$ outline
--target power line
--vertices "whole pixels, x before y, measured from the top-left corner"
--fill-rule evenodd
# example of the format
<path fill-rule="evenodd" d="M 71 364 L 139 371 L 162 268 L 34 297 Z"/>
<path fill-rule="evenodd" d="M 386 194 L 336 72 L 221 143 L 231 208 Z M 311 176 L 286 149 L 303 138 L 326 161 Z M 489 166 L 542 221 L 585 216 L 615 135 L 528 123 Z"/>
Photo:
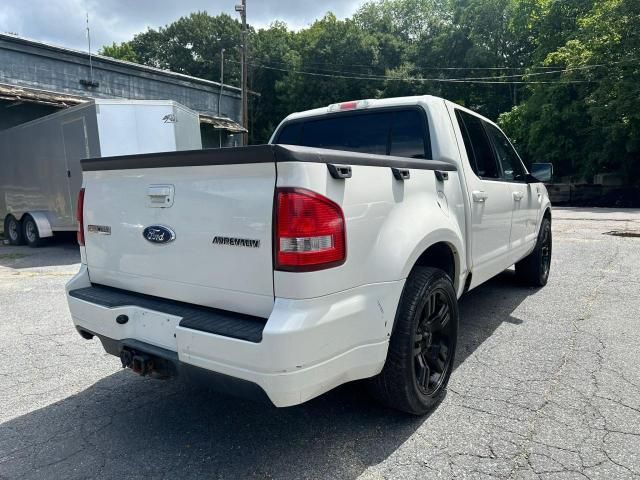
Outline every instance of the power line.
<path fill-rule="evenodd" d="M 254 63 L 250 63 L 251 66 L 258 68 L 303 75 L 327 78 L 336 78 L 358 80 L 366 80 L 420 82 L 455 83 L 501 84 L 555 84 L 588 83 L 592 82 L 588 80 L 546 81 L 525 81 L 499 80 L 509 77 L 492 77 L 466 78 L 438 78 L 410 77 L 377 76 L 371 75 L 365 76 L 351 72 L 345 72 L 341 74 L 335 74 L 312 72 L 274 67 L 266 65 Z M 515 77 L 522 77 L 527 75 L 518 75 Z M 232 60 L 228 60 L 234 63 L 239 63 Z M 552 72 L 557 73 L 562 71 Z"/>
<path fill-rule="evenodd" d="M 461 79 L 468 80 L 500 79 L 517 78 L 528 77 L 546 75 L 559 73 L 563 73 L 586 70 L 596 68 L 609 67 L 617 63 L 622 63 L 620 62 L 613 62 L 610 64 L 598 64 L 586 65 L 555 70 L 541 72 L 523 73 L 524 74 L 507 75 L 488 77 L 466 77 Z"/>
<path fill-rule="evenodd" d="M 557 70 L 563 67 L 553 66 L 533 66 L 511 67 L 501 67 L 495 66 L 493 67 L 420 67 L 419 70 L 439 71 L 443 70 L 450 71 L 463 70 L 467 71 L 486 70 L 490 71 L 513 70 Z M 379 65 L 363 64 L 352 64 L 321 62 L 306 62 L 305 60 L 304 65 L 316 70 L 324 72 L 345 73 L 353 73 L 355 76 L 361 74 L 361 72 L 344 72 L 344 70 L 337 70 L 313 67 L 313 65 L 340 67 L 350 67 L 374 69 L 380 69 L 385 68 Z M 267 62 L 262 62 L 263 65 L 280 65 L 289 66 L 290 63 L 272 60 Z M 638 59 L 628 59 L 624 60 L 618 61 L 602 66 L 605 66 L 638 61 Z M 584 65 L 586 66 L 572 67 L 575 69 L 592 68 L 599 65 Z"/>
<path fill-rule="evenodd" d="M 555 66 L 533 66 L 511 67 L 499 67 L 495 66 L 493 67 L 421 67 L 420 70 L 435 70 L 433 71 L 448 70 L 452 71 L 459 70 L 469 70 L 467 71 L 484 70 L 496 71 L 505 70 L 516 70 L 539 69 L 555 69 L 560 68 Z M 314 65 L 341 67 L 350 67 L 375 69 L 383 67 L 370 64 L 348 64 L 340 63 L 318 62 L 305 62 L 305 65 L 313 66 Z M 269 64 L 289 65 L 287 62 L 269 61 Z M 341 72 L 335 70 L 325 70 L 328 71 L 332 71 Z M 326 69 L 317 69 L 321 71 Z"/>
<path fill-rule="evenodd" d="M 638 60 L 634 59 L 628 59 L 606 64 L 601 64 L 583 65 L 575 67 L 562 68 L 558 67 L 531 67 L 534 68 L 546 68 L 553 69 L 547 71 L 522 73 L 509 75 L 474 77 L 442 78 L 412 78 L 408 80 L 422 81 L 453 81 L 488 80 L 493 81 L 514 78 L 520 78 L 571 72 L 596 68 L 609 67 L 616 64 L 625 63 Z M 264 63 L 253 63 L 252 66 L 266 69 L 284 71 L 306 75 L 314 75 L 319 76 L 326 73 L 336 73 L 335 78 L 358 77 L 364 77 L 371 80 L 393 80 L 397 78 L 387 75 L 380 75 L 357 72 L 350 72 L 342 70 L 335 70 L 323 68 L 311 67 L 315 71 L 311 72 L 303 70 L 293 70 L 289 68 L 280 68 L 272 66 L 273 64 L 289 66 L 289 64 L 282 62 L 271 61 Z M 574 80 L 565 83 L 580 83 L 587 82 L 587 80 L 580 81 Z M 511 67 L 484 67 L 488 69 L 493 68 L 497 70 Z M 442 69 L 456 70 L 459 67 L 442 67 Z M 370 68 L 382 68 L 374 66 L 367 66 Z M 520 82 L 523 83 L 533 83 L 532 81 Z M 473 66 L 468 68 L 468 70 L 474 70 Z M 309 64 L 305 62 L 306 65 L 313 65 L 314 63 Z M 419 71 L 426 69 L 420 68 Z M 333 65 L 328 63 L 325 65 Z M 345 64 L 342 66 L 349 66 Z"/>

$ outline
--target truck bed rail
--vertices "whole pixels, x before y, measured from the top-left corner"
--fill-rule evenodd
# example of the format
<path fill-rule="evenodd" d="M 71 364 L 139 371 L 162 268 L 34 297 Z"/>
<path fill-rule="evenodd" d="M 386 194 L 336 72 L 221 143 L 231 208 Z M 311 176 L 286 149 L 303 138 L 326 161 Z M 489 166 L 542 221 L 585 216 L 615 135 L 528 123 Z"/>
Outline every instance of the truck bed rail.
<path fill-rule="evenodd" d="M 437 160 L 409 158 L 316 148 L 287 145 L 258 145 L 242 147 L 171 152 L 86 159 L 81 162 L 83 171 L 97 171 L 199 166 L 292 162 L 301 162 L 356 165 L 382 167 L 443 171 L 456 171 L 457 167 L 453 163 Z"/>

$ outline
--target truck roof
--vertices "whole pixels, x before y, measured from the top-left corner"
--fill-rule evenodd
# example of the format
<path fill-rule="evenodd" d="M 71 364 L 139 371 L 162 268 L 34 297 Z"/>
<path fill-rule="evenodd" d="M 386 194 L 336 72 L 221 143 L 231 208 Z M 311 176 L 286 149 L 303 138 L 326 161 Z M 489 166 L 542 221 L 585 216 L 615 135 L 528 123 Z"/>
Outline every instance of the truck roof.
<path fill-rule="evenodd" d="M 420 103 L 427 103 L 435 101 L 444 101 L 444 98 L 428 95 L 414 96 L 398 97 L 379 99 L 369 99 L 353 100 L 334 104 L 305 111 L 297 112 L 291 114 L 285 118 L 286 121 L 309 117 L 317 116 L 343 110 L 339 107 L 343 105 L 355 105 L 347 110 L 355 110 L 375 108 L 412 105 L 416 105 Z"/>
<path fill-rule="evenodd" d="M 282 121 L 280 125 L 289 121 L 318 116 L 344 111 L 354 111 L 388 107 L 407 106 L 423 104 L 429 105 L 438 102 L 443 102 L 451 104 L 460 109 L 478 117 L 500 129 L 500 127 L 493 121 L 468 108 L 445 99 L 444 98 L 431 95 L 421 95 L 417 96 L 396 97 L 380 99 L 368 99 L 354 100 L 332 104 L 326 106 L 299 112 L 295 112 L 289 115 Z"/>

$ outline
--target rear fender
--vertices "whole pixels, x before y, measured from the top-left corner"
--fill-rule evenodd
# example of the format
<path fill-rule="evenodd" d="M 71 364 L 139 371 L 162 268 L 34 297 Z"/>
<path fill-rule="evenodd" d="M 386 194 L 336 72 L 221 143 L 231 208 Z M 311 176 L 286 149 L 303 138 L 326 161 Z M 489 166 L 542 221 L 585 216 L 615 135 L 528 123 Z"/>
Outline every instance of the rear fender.
<path fill-rule="evenodd" d="M 37 211 L 33 212 L 27 212 L 21 216 L 22 221 L 26 215 L 30 215 L 34 220 L 37 226 L 38 230 L 39 237 L 42 238 L 53 237 L 53 231 L 49 220 L 46 212 L 42 211 Z"/>
<path fill-rule="evenodd" d="M 546 188 L 543 184 L 542 198 L 540 200 L 540 208 L 538 212 L 538 215 L 536 227 L 536 239 L 538 233 L 539 233 L 544 215 L 549 211 L 550 216 L 552 213 L 552 206 Z"/>
<path fill-rule="evenodd" d="M 432 246 L 438 243 L 444 243 L 451 249 L 455 264 L 455 274 L 453 280 L 455 290 L 460 297 L 464 286 L 464 279 L 466 275 L 466 260 L 464 254 L 464 248 L 461 239 L 461 233 L 451 228 L 444 227 L 432 231 L 418 242 L 408 256 L 401 273 L 402 278 L 408 277 L 421 255 Z"/>

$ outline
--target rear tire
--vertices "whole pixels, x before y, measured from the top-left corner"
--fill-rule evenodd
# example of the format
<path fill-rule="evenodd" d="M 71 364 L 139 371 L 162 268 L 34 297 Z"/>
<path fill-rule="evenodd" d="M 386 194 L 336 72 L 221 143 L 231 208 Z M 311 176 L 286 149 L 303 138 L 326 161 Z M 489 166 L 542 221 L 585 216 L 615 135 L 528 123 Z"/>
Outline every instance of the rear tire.
<path fill-rule="evenodd" d="M 37 225 L 34 219 L 30 215 L 26 215 L 22 222 L 22 234 L 24 239 L 29 247 L 36 248 L 41 246 L 43 242 L 40 237 Z"/>
<path fill-rule="evenodd" d="M 519 280 L 526 285 L 537 287 L 542 287 L 546 285 L 549 277 L 552 251 L 552 242 L 551 223 L 549 219 L 545 217 L 542 221 L 536 245 L 532 253 L 520 261 L 515 264 L 516 274 Z"/>
<path fill-rule="evenodd" d="M 9 240 L 10 245 L 23 245 L 24 241 L 21 222 L 14 217 L 14 216 L 10 214 L 5 217 L 4 223 L 4 233 L 5 237 Z"/>
<path fill-rule="evenodd" d="M 444 271 L 429 267 L 417 267 L 411 274 L 407 280 L 400 302 L 385 364 L 381 373 L 369 381 L 370 388 L 373 395 L 384 404 L 392 408 L 416 415 L 424 415 L 436 406 L 444 397 L 448 381 L 452 371 L 457 341 L 458 321 L 458 312 L 457 299 L 451 280 Z"/>

